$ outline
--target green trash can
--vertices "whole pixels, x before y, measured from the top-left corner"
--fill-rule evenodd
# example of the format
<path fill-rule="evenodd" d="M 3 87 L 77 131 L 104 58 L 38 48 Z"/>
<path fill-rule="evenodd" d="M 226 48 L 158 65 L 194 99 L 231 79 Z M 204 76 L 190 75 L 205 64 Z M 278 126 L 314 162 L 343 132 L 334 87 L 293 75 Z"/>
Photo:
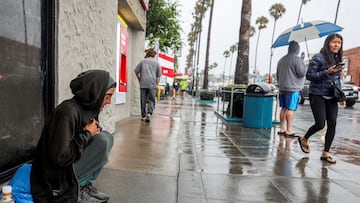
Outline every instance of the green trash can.
<path fill-rule="evenodd" d="M 244 127 L 253 128 L 271 128 L 272 126 L 273 99 L 273 93 L 271 93 L 271 89 L 269 85 L 265 83 L 255 83 L 257 84 L 252 84 L 247 87 L 244 99 L 244 106 L 243 113 L 244 111 L 243 119 L 243 123 Z"/>

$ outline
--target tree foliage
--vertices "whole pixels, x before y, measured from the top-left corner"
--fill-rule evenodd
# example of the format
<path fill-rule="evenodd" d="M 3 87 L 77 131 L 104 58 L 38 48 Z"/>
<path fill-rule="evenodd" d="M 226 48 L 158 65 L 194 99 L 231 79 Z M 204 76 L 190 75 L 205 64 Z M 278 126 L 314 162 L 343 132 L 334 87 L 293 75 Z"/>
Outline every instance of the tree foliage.
<path fill-rule="evenodd" d="M 270 16 L 272 16 L 274 19 L 273 33 L 272 34 L 271 44 L 273 44 L 275 31 L 276 27 L 276 23 L 279 18 L 283 16 L 283 15 L 286 11 L 286 9 L 283 4 L 279 3 L 276 3 L 272 5 L 269 10 Z M 271 48 L 270 56 L 269 73 L 270 77 L 271 75 L 272 61 L 273 51 Z M 273 81 L 271 80 L 273 79 L 269 78 L 269 82 Z"/>
<path fill-rule="evenodd" d="M 256 24 L 258 24 L 258 28 L 259 30 L 263 29 L 267 27 L 267 23 L 269 22 L 268 18 L 265 17 L 265 16 L 261 16 L 256 19 Z"/>
<path fill-rule="evenodd" d="M 193 60 L 196 55 L 197 49 L 196 45 L 200 41 L 199 37 L 202 31 L 202 20 L 206 12 L 211 4 L 211 0 L 197 0 L 194 7 L 194 11 L 192 14 L 194 22 L 191 25 L 191 29 L 187 37 L 187 41 L 190 48 L 189 52 L 186 58 L 186 69 L 190 68 L 194 66 Z"/>
<path fill-rule="evenodd" d="M 179 17 L 180 13 L 178 2 L 175 0 L 174 1 L 168 0 L 150 0 L 149 3 L 149 9 L 147 13 L 146 32 L 146 37 L 149 42 L 153 47 L 156 37 L 159 41 L 159 49 L 163 52 L 167 53 L 175 48 L 181 48 L 181 29 Z"/>
<path fill-rule="evenodd" d="M 257 41 L 256 43 L 255 56 L 255 61 L 254 65 L 255 71 L 253 72 L 256 72 L 257 68 L 257 57 L 258 47 L 260 36 L 261 30 L 266 28 L 267 27 L 267 23 L 269 22 L 268 18 L 264 16 L 261 16 L 256 19 L 256 23 L 258 26 L 258 31 L 259 29 Z"/>
<path fill-rule="evenodd" d="M 301 0 L 301 2 L 298 15 L 297 23 L 295 24 L 299 24 L 299 22 L 300 18 L 303 5 L 304 5 L 309 1 L 311 0 Z"/>
<path fill-rule="evenodd" d="M 276 22 L 286 11 L 286 9 L 283 4 L 279 3 L 274 3 L 276 4 L 273 4 L 269 10 L 270 15 L 275 18 L 274 19 Z"/>

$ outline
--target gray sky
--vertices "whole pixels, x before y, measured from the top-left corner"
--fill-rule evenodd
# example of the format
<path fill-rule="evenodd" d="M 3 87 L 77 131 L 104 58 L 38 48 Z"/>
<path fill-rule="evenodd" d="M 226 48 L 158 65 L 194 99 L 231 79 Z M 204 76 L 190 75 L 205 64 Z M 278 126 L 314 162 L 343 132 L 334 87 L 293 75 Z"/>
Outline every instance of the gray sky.
<path fill-rule="evenodd" d="M 230 46 L 234 44 L 238 41 L 239 26 L 240 24 L 241 0 L 215 0 L 212 28 L 210 50 L 210 64 L 214 62 L 218 63 L 218 67 L 209 73 L 222 74 L 225 62 L 223 54 L 225 50 L 229 50 Z M 270 62 L 270 52 L 272 32 L 273 32 L 274 19 L 270 16 L 268 11 L 273 4 L 277 3 L 281 3 L 285 6 L 286 10 L 285 14 L 277 21 L 274 40 L 285 30 L 295 25 L 296 23 L 300 6 L 300 0 L 252 0 L 252 9 L 251 22 L 252 26 L 257 27 L 255 22 L 257 17 L 264 16 L 270 20 L 266 28 L 261 31 L 258 48 L 257 59 L 257 68 L 261 74 L 268 73 Z M 344 28 L 342 32 L 338 32 L 344 37 L 344 50 L 360 46 L 359 27 L 357 20 L 359 19 L 360 1 L 348 0 L 342 0 L 340 6 L 337 22 L 338 25 Z M 301 19 L 305 22 L 307 21 L 320 20 L 334 22 L 338 0 L 312 0 L 302 7 Z M 191 13 L 194 11 L 195 1 L 185 0 L 178 0 L 181 7 L 181 15 L 182 27 L 184 32 L 182 36 L 184 44 L 182 51 L 182 56 L 179 61 L 180 65 L 180 69 L 182 72 L 186 64 L 185 60 L 188 53 L 189 47 L 187 47 L 187 35 L 193 22 Z M 209 12 L 207 12 L 204 21 L 204 31 L 202 36 L 200 53 L 199 70 L 203 70 L 204 64 Z M 249 62 L 249 68 L 251 72 L 254 70 L 256 41 L 258 32 L 257 28 L 255 36 L 250 39 Z M 283 55 L 287 53 L 287 46 L 275 48 L 272 60 L 272 73 L 276 73 L 276 66 L 277 62 Z M 308 41 L 309 52 L 310 54 L 318 52 L 323 44 L 325 37 Z M 229 75 L 231 57 L 229 57 L 226 62 L 225 73 Z M 235 51 L 231 66 L 231 74 L 233 74 L 236 61 L 236 53 Z M 301 49 L 307 56 L 306 42 L 300 43 Z"/>

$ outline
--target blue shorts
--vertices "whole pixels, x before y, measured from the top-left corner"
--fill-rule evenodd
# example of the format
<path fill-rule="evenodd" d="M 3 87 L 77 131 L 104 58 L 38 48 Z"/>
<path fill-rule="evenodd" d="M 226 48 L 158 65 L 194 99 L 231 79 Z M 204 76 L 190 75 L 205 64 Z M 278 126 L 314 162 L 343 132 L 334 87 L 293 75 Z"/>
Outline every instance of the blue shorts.
<path fill-rule="evenodd" d="M 284 94 L 279 93 L 279 99 L 280 107 L 285 108 L 289 110 L 291 110 L 296 111 L 300 100 L 300 91 L 298 91 L 296 92 Z"/>

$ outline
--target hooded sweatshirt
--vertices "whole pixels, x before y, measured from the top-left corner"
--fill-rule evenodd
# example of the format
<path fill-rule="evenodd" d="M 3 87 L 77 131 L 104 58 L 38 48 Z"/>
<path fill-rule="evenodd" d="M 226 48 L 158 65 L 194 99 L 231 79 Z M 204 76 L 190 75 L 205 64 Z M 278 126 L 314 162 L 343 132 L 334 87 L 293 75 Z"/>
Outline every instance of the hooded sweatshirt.
<path fill-rule="evenodd" d="M 79 185 L 72 164 L 80 158 L 85 148 L 91 143 L 92 139 L 91 132 L 83 130 L 84 126 L 94 119 L 97 120 L 106 91 L 115 84 L 108 72 L 100 70 L 90 70 L 80 74 L 70 82 L 70 87 L 74 95 L 73 98 L 64 101 L 53 110 L 44 125 L 40 139 L 38 143 L 31 172 L 31 191 L 35 202 L 77 202 L 78 190 Z"/>
<path fill-rule="evenodd" d="M 306 70 L 304 63 L 302 58 L 298 56 L 300 49 L 299 45 L 297 42 L 293 41 L 289 43 L 288 54 L 282 57 L 279 61 L 277 67 L 277 75 L 278 85 L 280 92 L 280 93 L 293 92 L 299 91 L 303 88 L 305 80 Z"/>

